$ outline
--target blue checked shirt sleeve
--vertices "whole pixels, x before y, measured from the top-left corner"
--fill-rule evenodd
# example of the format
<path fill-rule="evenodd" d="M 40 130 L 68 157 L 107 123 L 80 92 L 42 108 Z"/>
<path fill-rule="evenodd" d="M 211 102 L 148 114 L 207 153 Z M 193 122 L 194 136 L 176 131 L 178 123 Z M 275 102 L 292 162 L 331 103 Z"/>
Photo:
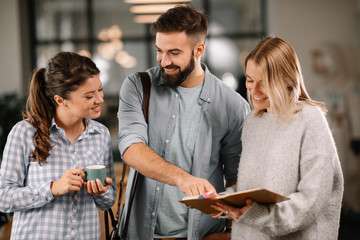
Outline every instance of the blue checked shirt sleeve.
<path fill-rule="evenodd" d="M 107 138 L 107 144 L 105 153 L 104 157 L 104 161 L 107 171 L 107 176 L 111 177 L 113 182 L 106 192 L 98 196 L 94 196 L 94 198 L 97 208 L 103 211 L 104 211 L 110 208 L 115 203 L 116 199 L 116 182 L 115 178 L 113 161 L 112 150 L 111 140 L 109 132 L 108 131 Z"/>
<path fill-rule="evenodd" d="M 25 211 L 35 208 L 41 207 L 51 201 L 53 198 L 50 187 L 51 182 L 46 182 L 39 186 L 25 186 L 27 173 L 27 169 L 29 162 L 29 154 L 31 153 L 32 137 L 33 133 L 26 122 L 23 121 L 16 124 L 9 134 L 3 154 L 3 158 L 0 173 L 0 211 L 4 212 Z"/>

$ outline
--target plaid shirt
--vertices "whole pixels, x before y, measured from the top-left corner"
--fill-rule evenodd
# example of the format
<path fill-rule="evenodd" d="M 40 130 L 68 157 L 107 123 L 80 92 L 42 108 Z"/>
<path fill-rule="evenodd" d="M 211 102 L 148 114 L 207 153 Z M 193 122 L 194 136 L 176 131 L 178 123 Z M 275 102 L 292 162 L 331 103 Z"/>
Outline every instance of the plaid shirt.
<path fill-rule="evenodd" d="M 16 124 L 10 132 L 3 154 L 3 159 L 0 171 L 0 212 L 14 212 L 14 216 L 11 234 L 11 239 L 34 239 L 38 240 L 61 239 L 100 239 L 100 226 L 97 208 L 103 210 L 110 208 L 116 200 L 116 186 L 115 182 L 110 133 L 106 127 L 95 121 L 87 119 L 87 128 L 74 143 L 68 140 L 63 129 L 57 126 L 53 119 L 50 131 L 50 136 L 52 148 L 46 163 L 40 164 L 31 160 L 29 156 L 34 148 L 33 139 L 35 129 L 31 124 L 24 120 Z M 61 177 L 66 170 L 86 166 L 92 164 L 104 164 L 107 168 L 107 176 L 113 178 L 113 184 L 108 188 L 107 192 L 99 196 L 94 196 L 86 192 L 83 187 L 79 192 L 71 192 L 67 194 L 54 197 L 51 192 L 50 184 Z"/>

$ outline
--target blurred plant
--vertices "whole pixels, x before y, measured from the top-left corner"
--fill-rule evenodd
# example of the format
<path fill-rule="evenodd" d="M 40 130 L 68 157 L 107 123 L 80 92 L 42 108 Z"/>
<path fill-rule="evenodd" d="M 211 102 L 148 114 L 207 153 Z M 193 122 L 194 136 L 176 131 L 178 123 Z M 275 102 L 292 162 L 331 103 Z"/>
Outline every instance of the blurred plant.
<path fill-rule="evenodd" d="M 7 136 L 12 128 L 16 123 L 22 119 L 22 109 L 23 111 L 25 105 L 25 101 L 17 96 L 17 94 L 6 94 L 0 96 L 0 148 L 1 152 L 0 161 L 1 163 L 2 155 L 6 143 L 7 137 Z"/>

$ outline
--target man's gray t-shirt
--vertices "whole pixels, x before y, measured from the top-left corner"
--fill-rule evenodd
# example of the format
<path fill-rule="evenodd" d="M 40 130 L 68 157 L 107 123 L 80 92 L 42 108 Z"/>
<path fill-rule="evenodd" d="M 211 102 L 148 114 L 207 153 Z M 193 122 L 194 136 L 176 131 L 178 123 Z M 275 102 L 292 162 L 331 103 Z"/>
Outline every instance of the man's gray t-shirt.
<path fill-rule="evenodd" d="M 200 120 L 201 114 L 201 107 L 199 103 L 199 97 L 203 84 L 201 84 L 193 88 L 184 88 L 180 86 L 176 88 L 179 99 L 179 116 L 172 116 L 177 118 L 177 123 L 169 143 L 169 147 L 165 157 L 167 161 L 181 168 L 186 172 L 191 173 L 192 164 Z M 159 209 L 155 231 L 155 237 L 186 237 L 187 235 L 188 210 L 184 204 L 177 202 L 185 196 L 178 187 L 165 184 L 163 188 L 163 192 L 158 209 Z"/>

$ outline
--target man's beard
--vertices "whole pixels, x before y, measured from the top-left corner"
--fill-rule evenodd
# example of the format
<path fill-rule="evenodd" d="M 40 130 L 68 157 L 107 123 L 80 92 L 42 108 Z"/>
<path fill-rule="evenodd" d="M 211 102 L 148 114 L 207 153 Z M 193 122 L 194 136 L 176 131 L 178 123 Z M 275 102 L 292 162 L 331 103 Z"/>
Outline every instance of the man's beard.
<path fill-rule="evenodd" d="M 164 69 L 162 66 L 161 69 L 163 81 L 164 84 L 169 87 L 174 88 L 178 86 L 182 83 L 184 82 L 194 69 L 195 67 L 195 63 L 194 56 L 192 56 L 188 65 L 184 70 L 181 70 L 179 66 L 174 65 L 170 65 L 164 68 L 177 68 L 179 69 L 179 73 L 172 75 L 170 75 L 166 74 Z"/>

